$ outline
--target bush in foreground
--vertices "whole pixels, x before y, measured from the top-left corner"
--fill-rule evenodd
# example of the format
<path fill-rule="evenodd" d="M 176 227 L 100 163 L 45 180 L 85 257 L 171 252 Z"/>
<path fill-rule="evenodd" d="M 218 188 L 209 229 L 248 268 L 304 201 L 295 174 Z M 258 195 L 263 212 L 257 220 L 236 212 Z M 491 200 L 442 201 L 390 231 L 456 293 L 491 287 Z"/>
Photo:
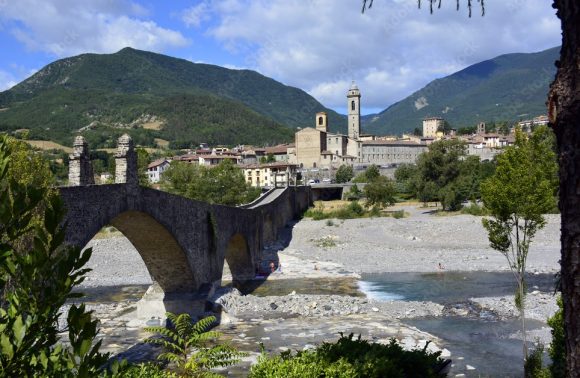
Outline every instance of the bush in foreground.
<path fill-rule="evenodd" d="M 290 351 L 284 352 L 277 356 L 270 357 L 265 355 L 260 356 L 258 363 L 251 368 L 249 377 L 254 378 L 284 377 L 293 378 L 324 377 L 406 377 L 410 378 L 419 377 L 441 377 L 446 375 L 440 371 L 446 366 L 446 361 L 440 357 L 440 352 L 432 353 L 425 351 L 427 349 L 406 351 L 393 339 L 386 345 L 368 342 L 360 337 L 353 339 L 353 334 L 346 336 L 342 335 L 336 343 L 324 343 L 315 350 L 298 352 L 293 356 Z"/>
<path fill-rule="evenodd" d="M 238 362 L 245 354 L 226 344 L 220 344 L 209 347 L 205 345 L 221 336 L 219 332 L 209 330 L 217 321 L 214 316 L 209 316 L 194 323 L 188 313 L 176 315 L 167 311 L 166 315 L 172 327 L 155 326 L 144 328 L 149 332 L 156 333 L 160 336 L 147 338 L 145 342 L 162 346 L 164 350 L 157 359 L 174 364 L 180 374 L 184 376 L 216 376 L 210 370 L 214 368 L 229 366 Z"/>

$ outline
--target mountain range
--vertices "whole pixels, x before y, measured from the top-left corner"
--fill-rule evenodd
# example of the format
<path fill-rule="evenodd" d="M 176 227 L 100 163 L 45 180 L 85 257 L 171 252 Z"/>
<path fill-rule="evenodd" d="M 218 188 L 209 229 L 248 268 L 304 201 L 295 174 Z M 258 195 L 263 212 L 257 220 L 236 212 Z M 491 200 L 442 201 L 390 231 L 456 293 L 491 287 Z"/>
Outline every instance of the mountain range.
<path fill-rule="evenodd" d="M 337 132 L 346 130 L 345 117 L 325 107 L 301 89 L 287 86 L 251 70 L 235 70 L 207 64 L 200 64 L 155 53 L 126 48 L 114 54 L 85 54 L 56 61 L 48 65 L 29 78 L 10 89 L 0 93 L 0 130 L 28 129 L 31 139 L 50 139 L 69 146 L 75 134 L 81 133 L 93 144 L 100 147 L 113 147 L 118 134 L 129 131 L 139 144 L 152 145 L 156 138 L 169 141 L 173 147 L 181 148 L 204 142 L 212 144 L 271 144 L 292 140 L 296 128 L 314 124 L 314 114 L 319 111 L 328 112 L 330 128 Z"/>
<path fill-rule="evenodd" d="M 390 106 L 382 112 L 363 117 L 362 125 L 364 133 L 397 134 L 410 131 L 417 127 L 421 127 L 421 120 L 426 117 L 442 117 L 454 128 L 474 126 L 479 122 L 515 121 L 547 113 L 545 104 L 550 83 L 553 81 L 556 71 L 554 63 L 559 57 L 559 46 L 536 53 L 518 53 L 502 55 L 470 66 L 446 77 L 435 80 L 406 98 Z"/>
<path fill-rule="evenodd" d="M 297 128 L 313 125 L 315 112 L 322 111 L 328 112 L 330 131 L 346 133 L 346 117 L 324 106 L 303 90 L 283 84 L 251 70 L 234 70 L 213 65 L 196 63 L 155 53 L 126 48 L 114 54 L 84 54 L 55 61 L 12 88 L 0 93 L 0 131 L 14 132 L 26 128 L 30 139 L 49 140 L 70 146 L 74 135 L 83 134 L 94 147 L 114 147 L 118 136 L 128 131 L 138 144 L 145 146 L 166 145 L 175 148 L 191 147 L 202 142 L 213 144 L 247 144 L 268 145 L 291 141 Z M 554 62 L 558 56 L 558 47 L 535 53 L 502 55 L 470 66 L 449 76 L 438 79 L 379 113 L 362 117 L 362 132 L 382 135 L 409 132 L 420 125 L 424 117 L 442 116 L 454 127 L 468 127 L 483 121 L 513 121 L 546 113 L 545 103 L 549 85 L 555 74 Z"/>

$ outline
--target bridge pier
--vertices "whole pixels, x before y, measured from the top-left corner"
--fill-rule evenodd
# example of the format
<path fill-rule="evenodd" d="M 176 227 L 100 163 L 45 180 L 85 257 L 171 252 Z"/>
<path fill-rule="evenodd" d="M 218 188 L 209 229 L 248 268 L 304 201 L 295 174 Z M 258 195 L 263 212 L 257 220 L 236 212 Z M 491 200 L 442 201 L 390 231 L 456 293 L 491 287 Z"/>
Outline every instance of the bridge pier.
<path fill-rule="evenodd" d="M 212 285 L 206 285 L 196 292 L 165 292 L 155 281 L 147 290 L 141 299 L 136 303 L 136 316 L 138 321 L 146 322 L 151 319 L 166 319 L 166 313 L 170 312 L 175 314 L 186 313 L 190 314 L 194 318 L 202 314 L 206 311 L 206 304 L 207 298 L 213 295 L 214 290 Z"/>

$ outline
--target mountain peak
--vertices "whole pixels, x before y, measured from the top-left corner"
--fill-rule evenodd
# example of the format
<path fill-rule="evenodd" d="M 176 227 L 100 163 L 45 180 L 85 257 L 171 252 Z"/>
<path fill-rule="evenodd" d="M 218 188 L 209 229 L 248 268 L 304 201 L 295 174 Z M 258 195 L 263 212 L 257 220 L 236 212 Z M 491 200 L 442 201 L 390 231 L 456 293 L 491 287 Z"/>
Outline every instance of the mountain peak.
<path fill-rule="evenodd" d="M 317 111 L 328 111 L 331 127 L 337 131 L 346 129 L 346 118 L 325 107 L 305 92 L 249 70 L 233 70 L 213 65 L 193 63 L 189 61 L 156 53 L 126 47 L 113 54 L 84 54 L 56 61 L 44 67 L 34 75 L 9 90 L 0 93 L 0 108 L 5 108 L 0 114 L 0 131 L 8 131 L 20 128 L 30 128 L 32 138 L 50 139 L 70 145 L 72 133 L 82 132 L 86 138 L 98 138 L 102 146 L 123 127 L 132 129 L 132 135 L 139 145 L 154 145 L 154 138 L 160 138 L 182 146 L 192 142 L 237 143 L 261 143 L 289 141 L 295 128 L 312 124 L 313 116 Z M 149 130 L 143 124 L 148 122 L 154 124 Z"/>
<path fill-rule="evenodd" d="M 366 116 L 363 120 L 363 127 L 368 127 L 365 132 L 396 134 L 409 131 L 421 126 L 422 119 L 427 116 L 437 116 L 445 118 L 454 128 L 475 126 L 478 122 L 514 121 L 519 120 L 521 114 L 538 115 L 545 114 L 547 110 L 545 104 L 549 87 L 556 70 L 554 64 L 559 52 L 559 46 L 539 52 L 506 54 L 474 64 L 448 76 L 434 80 L 408 97 L 392 105 L 377 115 Z"/>

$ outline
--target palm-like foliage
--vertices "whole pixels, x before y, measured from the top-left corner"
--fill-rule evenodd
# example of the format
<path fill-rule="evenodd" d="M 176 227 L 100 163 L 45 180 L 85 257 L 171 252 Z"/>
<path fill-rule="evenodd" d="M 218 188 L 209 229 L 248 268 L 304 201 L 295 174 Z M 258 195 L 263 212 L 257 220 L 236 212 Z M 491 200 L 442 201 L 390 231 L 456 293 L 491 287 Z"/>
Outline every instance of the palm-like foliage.
<path fill-rule="evenodd" d="M 220 375 L 212 373 L 209 369 L 233 365 L 246 355 L 227 344 L 215 345 L 208 348 L 207 344 L 222 335 L 218 332 L 208 330 L 216 323 L 216 318 L 212 316 L 204 318 L 194 323 L 189 314 L 185 313 L 177 315 L 169 312 L 166 314 L 169 326 L 165 327 L 161 326 L 145 327 L 146 332 L 158 333 L 158 336 L 147 338 L 144 342 L 160 345 L 166 350 L 159 355 L 158 359 L 174 363 L 179 370 L 186 376 L 203 377 L 212 377 Z"/>

